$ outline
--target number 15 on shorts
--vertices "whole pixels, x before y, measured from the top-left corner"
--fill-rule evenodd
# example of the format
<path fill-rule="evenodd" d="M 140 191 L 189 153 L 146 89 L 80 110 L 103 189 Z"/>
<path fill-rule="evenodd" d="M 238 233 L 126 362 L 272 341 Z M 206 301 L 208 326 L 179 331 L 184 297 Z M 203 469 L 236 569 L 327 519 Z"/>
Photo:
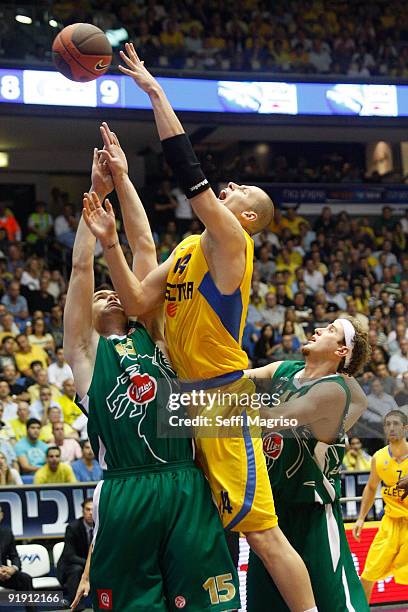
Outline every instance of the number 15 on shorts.
<path fill-rule="evenodd" d="M 231 601 L 235 597 L 236 591 L 234 584 L 232 582 L 233 578 L 231 573 L 208 578 L 202 586 L 209 594 L 211 604 L 214 605 Z"/>

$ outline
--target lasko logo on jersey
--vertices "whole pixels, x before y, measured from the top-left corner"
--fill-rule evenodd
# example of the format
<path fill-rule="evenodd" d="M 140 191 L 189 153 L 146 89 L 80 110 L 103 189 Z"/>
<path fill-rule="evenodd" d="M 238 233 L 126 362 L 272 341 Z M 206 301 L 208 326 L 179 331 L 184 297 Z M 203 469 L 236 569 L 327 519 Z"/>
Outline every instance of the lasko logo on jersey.
<path fill-rule="evenodd" d="M 143 374 L 138 373 L 131 377 L 132 385 L 128 387 L 128 394 L 131 400 L 139 404 L 143 404 L 151 401 L 155 398 L 157 390 L 157 385 L 156 380 L 147 373 Z"/>
<path fill-rule="evenodd" d="M 186 605 L 186 599 L 182 596 L 180 595 L 175 597 L 175 604 L 176 608 L 181 609 L 185 607 Z"/>
<path fill-rule="evenodd" d="M 98 61 L 95 66 L 95 70 L 104 70 L 109 67 L 109 64 L 104 64 L 103 60 L 102 59 Z"/>
<path fill-rule="evenodd" d="M 98 603 L 98 605 L 99 609 L 106 610 L 111 610 L 113 609 L 112 602 L 112 590 L 110 589 L 97 589 Z"/>
<path fill-rule="evenodd" d="M 277 433 L 272 432 L 263 437 L 263 450 L 265 455 L 270 458 L 274 460 L 278 459 L 282 452 L 283 448 L 284 441 L 282 435 Z"/>

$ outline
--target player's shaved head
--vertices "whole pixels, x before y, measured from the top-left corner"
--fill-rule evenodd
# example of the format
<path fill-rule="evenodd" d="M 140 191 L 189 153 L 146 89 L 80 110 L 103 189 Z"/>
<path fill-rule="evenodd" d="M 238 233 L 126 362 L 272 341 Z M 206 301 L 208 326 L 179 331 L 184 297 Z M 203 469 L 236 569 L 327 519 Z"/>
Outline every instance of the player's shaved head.
<path fill-rule="evenodd" d="M 255 186 L 255 190 L 253 196 L 254 201 L 251 206 L 252 210 L 256 213 L 257 217 L 251 224 L 249 228 L 251 235 L 256 234 L 267 228 L 272 222 L 274 214 L 274 206 L 272 200 L 265 191 Z"/>

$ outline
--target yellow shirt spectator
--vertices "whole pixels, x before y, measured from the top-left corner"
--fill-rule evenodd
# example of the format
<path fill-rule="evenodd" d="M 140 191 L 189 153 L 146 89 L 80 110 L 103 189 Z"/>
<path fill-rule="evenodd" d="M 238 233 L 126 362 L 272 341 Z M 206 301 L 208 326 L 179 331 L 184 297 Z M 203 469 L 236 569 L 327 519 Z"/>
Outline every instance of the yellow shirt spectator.
<path fill-rule="evenodd" d="M 12 428 L 14 432 L 16 441 L 19 441 L 21 438 L 26 437 L 27 434 L 26 423 L 25 423 L 19 420 L 21 419 L 16 418 L 9 421 L 9 423 Z"/>
<path fill-rule="evenodd" d="M 61 462 L 55 470 L 51 470 L 48 464 L 47 464 L 42 467 L 35 473 L 34 480 L 34 484 L 48 484 L 69 483 L 73 483 L 77 482 L 73 471 L 70 465 Z"/>
<path fill-rule="evenodd" d="M 15 354 L 16 364 L 19 371 L 25 375 L 31 375 L 31 371 L 30 364 L 34 361 L 40 361 L 44 369 L 48 367 L 48 357 L 46 352 L 41 347 L 29 344 L 27 337 L 23 335 L 17 336 L 17 342 L 19 349 Z"/>
<path fill-rule="evenodd" d="M 72 399 L 68 397 L 64 394 L 65 395 L 60 396 L 57 401 L 60 405 L 62 409 L 64 418 L 64 422 L 70 425 L 82 414 L 82 412 Z"/>
<path fill-rule="evenodd" d="M 39 439 L 47 443 L 53 440 L 52 423 L 48 423 L 41 428 L 40 433 Z M 72 438 L 75 431 L 71 426 L 64 422 L 64 437 L 68 438 Z"/>

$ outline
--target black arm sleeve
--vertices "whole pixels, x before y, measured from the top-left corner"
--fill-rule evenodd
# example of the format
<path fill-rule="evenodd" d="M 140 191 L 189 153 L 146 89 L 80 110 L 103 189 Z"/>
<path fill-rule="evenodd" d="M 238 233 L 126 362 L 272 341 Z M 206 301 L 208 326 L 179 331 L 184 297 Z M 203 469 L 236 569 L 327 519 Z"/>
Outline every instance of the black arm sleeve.
<path fill-rule="evenodd" d="M 176 179 L 180 185 L 188 200 L 211 187 L 202 170 L 199 162 L 192 147 L 189 137 L 184 133 L 163 140 L 162 145 L 164 156 L 172 170 Z"/>

